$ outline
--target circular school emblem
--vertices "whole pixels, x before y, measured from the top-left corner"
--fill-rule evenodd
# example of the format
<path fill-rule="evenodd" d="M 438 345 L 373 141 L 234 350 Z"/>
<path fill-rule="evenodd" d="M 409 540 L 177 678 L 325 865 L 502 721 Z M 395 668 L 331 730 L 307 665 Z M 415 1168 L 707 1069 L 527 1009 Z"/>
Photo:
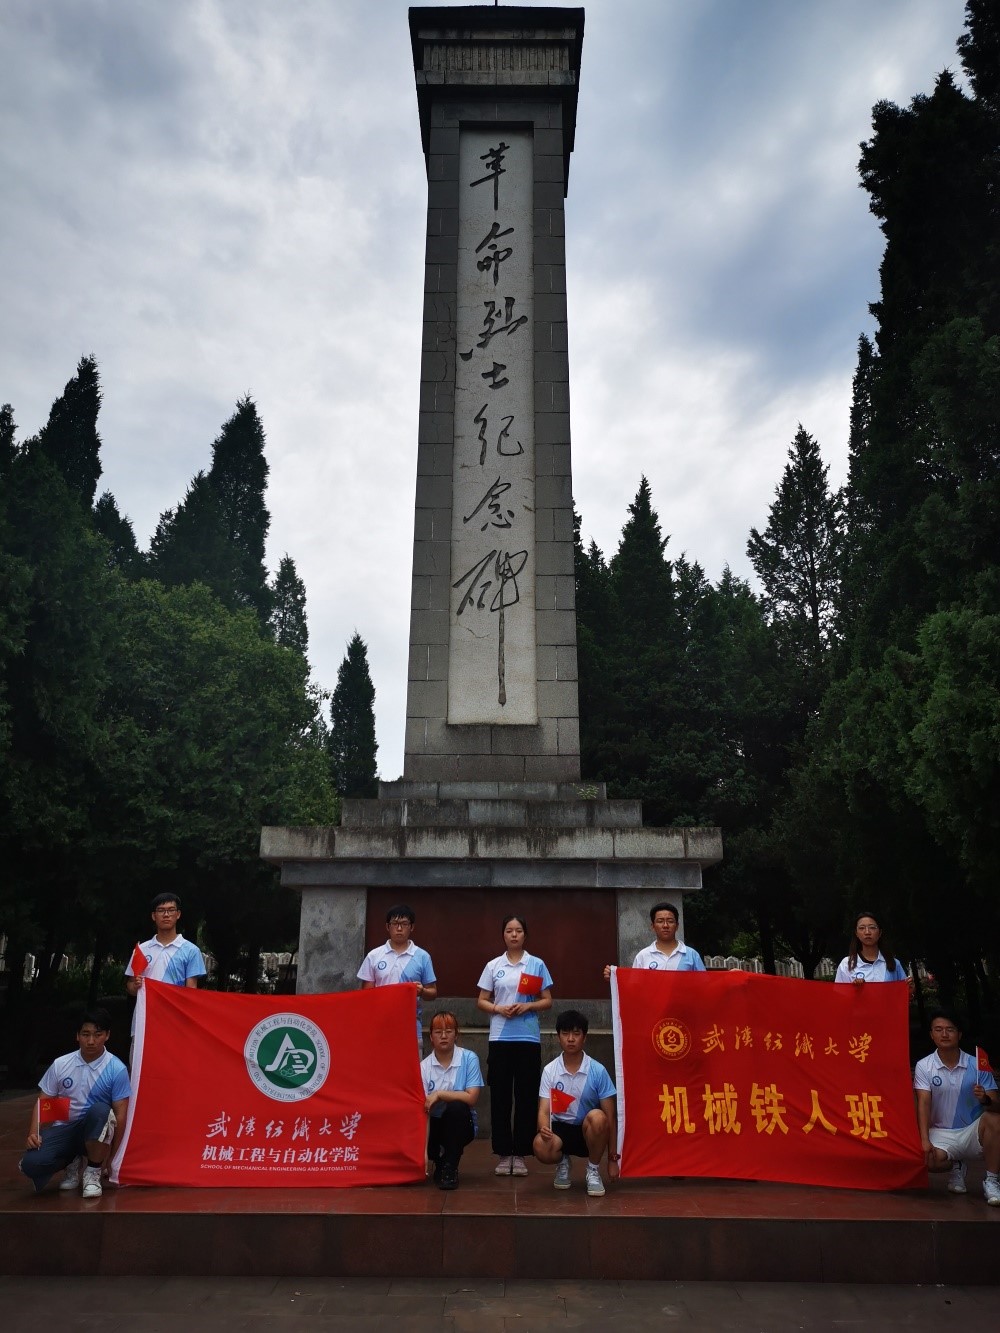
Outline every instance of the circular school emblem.
<path fill-rule="evenodd" d="M 265 1095 L 280 1102 L 296 1102 L 312 1096 L 324 1083 L 329 1073 L 330 1055 L 326 1037 L 317 1025 L 300 1014 L 282 1013 L 272 1015 L 258 1023 L 249 1033 L 244 1048 L 244 1058 L 251 1081 Z"/>
<path fill-rule="evenodd" d="M 686 1025 L 677 1019 L 666 1018 L 659 1021 L 652 1030 L 652 1038 L 654 1049 L 663 1059 L 676 1060 L 683 1058 L 689 1051 L 691 1044 L 691 1035 Z"/>

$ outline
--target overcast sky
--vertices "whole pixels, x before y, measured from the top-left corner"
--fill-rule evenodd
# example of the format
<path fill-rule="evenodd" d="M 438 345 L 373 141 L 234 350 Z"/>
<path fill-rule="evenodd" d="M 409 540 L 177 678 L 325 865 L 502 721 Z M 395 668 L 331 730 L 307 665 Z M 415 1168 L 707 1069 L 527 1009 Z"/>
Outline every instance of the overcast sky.
<path fill-rule="evenodd" d="M 426 187 L 404 0 L 0 0 L 0 401 L 12 402 L 21 439 L 37 431 L 83 354 L 96 354 L 103 382 L 103 478 L 146 546 L 161 511 L 178 503 L 239 396 L 252 393 L 268 435 L 271 569 L 289 552 L 306 584 L 314 677 L 329 690 L 354 629 L 366 639 L 376 692 L 380 774 L 391 779 L 402 771 Z M 672 555 L 685 552 L 717 580 L 726 562 L 745 576 L 748 529 L 763 525 L 799 420 L 820 442 L 836 485 L 844 479 L 850 389 L 859 332 L 870 329 L 882 244 L 855 169 L 875 101 L 929 93 L 940 69 L 961 72 L 954 44 L 963 28 L 964 0 L 594 0 L 587 6 L 578 126 L 566 212 L 575 496 L 585 534 L 611 555 L 642 473 L 648 476 Z"/>

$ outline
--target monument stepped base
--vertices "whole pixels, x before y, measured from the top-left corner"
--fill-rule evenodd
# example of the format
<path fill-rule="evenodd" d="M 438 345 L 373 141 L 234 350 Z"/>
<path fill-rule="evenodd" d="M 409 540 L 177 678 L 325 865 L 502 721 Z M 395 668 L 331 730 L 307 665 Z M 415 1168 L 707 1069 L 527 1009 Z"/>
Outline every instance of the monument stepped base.
<path fill-rule="evenodd" d="M 586 1197 L 577 1165 L 575 1187 L 564 1194 L 552 1190 L 550 1170 L 531 1162 L 525 1179 L 496 1179 L 488 1145 L 477 1141 L 465 1154 L 460 1190 L 444 1194 L 428 1183 L 377 1189 L 281 1190 L 107 1189 L 100 1201 L 62 1195 L 52 1186 L 39 1198 L 15 1169 L 30 1108 L 30 1096 L 0 1102 L 0 1275 L 284 1276 L 646 1279 L 684 1281 L 768 1281 L 930 1284 L 996 1283 L 1000 1211 L 984 1205 L 978 1171 L 965 1198 L 947 1195 L 944 1176 L 935 1177 L 927 1193 L 873 1193 L 758 1183 L 685 1179 L 617 1182 L 602 1200 Z"/>

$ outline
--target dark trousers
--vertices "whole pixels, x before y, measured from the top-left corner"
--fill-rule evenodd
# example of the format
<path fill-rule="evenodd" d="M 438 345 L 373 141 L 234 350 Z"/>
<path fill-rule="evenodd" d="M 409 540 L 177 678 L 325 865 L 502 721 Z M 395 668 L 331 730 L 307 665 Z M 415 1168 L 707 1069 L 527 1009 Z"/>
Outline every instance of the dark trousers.
<path fill-rule="evenodd" d="M 85 1153 L 85 1142 L 100 1139 L 112 1110 L 109 1103 L 94 1103 L 77 1121 L 42 1126 L 40 1132 L 42 1143 L 40 1148 L 26 1150 L 19 1163 L 20 1171 L 33 1181 L 37 1192 L 43 1189 L 54 1173 L 65 1168 L 77 1157 Z"/>
<path fill-rule="evenodd" d="M 491 1098 L 491 1139 L 493 1152 L 500 1156 L 530 1156 L 537 1127 L 538 1102 L 541 1067 L 541 1050 L 539 1042 L 489 1042 L 487 1079 Z"/>
<path fill-rule="evenodd" d="M 457 1167 L 464 1149 L 475 1137 L 475 1128 L 471 1109 L 466 1103 L 450 1102 L 445 1104 L 443 1114 L 438 1117 L 432 1116 L 429 1121 L 428 1158 L 436 1165 L 439 1161 Z"/>

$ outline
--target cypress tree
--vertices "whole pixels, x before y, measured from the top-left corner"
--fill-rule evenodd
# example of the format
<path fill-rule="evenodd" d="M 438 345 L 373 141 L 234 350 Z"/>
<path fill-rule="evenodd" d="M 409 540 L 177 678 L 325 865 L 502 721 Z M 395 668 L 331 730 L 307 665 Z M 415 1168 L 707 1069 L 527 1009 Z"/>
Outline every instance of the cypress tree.
<path fill-rule="evenodd" d="M 29 447 L 34 447 L 55 465 L 71 489 L 78 494 L 88 507 L 92 504 L 102 469 L 99 456 L 101 442 L 97 430 L 97 419 L 102 398 L 96 360 L 92 355 L 80 359 L 76 374 L 66 385 L 62 394 L 53 404 L 47 423 Z"/>
<path fill-rule="evenodd" d="M 272 604 L 270 623 L 275 640 L 279 645 L 291 648 L 305 656 L 308 648 L 308 631 L 305 604 L 306 600 L 305 585 L 298 575 L 293 559 L 286 554 L 282 559 L 271 588 Z"/>
<path fill-rule="evenodd" d="M 329 738 L 329 748 L 334 785 L 340 796 L 351 798 L 377 796 L 377 780 L 374 705 L 375 692 L 369 670 L 366 645 L 356 631 L 339 668 L 337 683 L 331 699 L 331 730 Z"/>

